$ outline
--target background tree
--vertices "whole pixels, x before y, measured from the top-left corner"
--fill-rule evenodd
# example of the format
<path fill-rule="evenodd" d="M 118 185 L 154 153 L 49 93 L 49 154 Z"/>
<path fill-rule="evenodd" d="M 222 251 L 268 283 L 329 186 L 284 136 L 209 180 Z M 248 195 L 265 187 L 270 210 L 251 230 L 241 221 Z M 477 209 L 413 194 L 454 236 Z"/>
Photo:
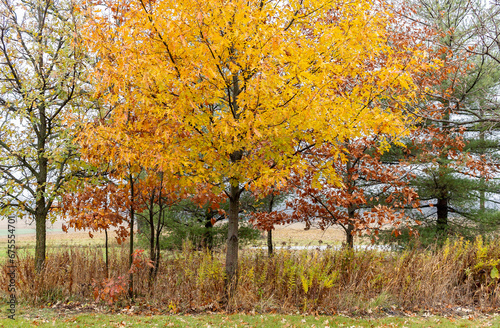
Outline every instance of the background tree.
<path fill-rule="evenodd" d="M 63 186 L 79 168 L 75 163 L 78 157 L 77 149 L 72 142 L 76 127 L 67 125 L 65 120 L 78 114 L 81 109 L 87 106 L 84 97 L 85 85 L 82 81 L 84 69 L 84 55 L 76 38 L 78 21 L 72 2 L 55 0 L 32 1 L 2 0 L 0 4 L 0 175 L 1 192 L 0 197 L 2 213 L 14 213 L 19 216 L 28 215 L 34 219 L 36 226 L 35 266 L 38 272 L 43 268 L 46 255 L 46 222 L 61 191 Z"/>
<path fill-rule="evenodd" d="M 266 239 L 268 252 L 268 256 L 272 256 L 274 251 L 273 239 L 272 235 L 272 231 L 275 227 L 267 224 L 261 224 L 266 221 L 266 216 L 270 216 L 283 206 L 283 204 L 290 195 L 291 194 L 289 185 L 286 187 L 279 190 L 272 188 L 269 192 L 265 197 L 260 196 L 256 197 L 258 200 L 256 204 L 251 206 L 251 222 L 253 222 L 258 226 L 263 227 L 266 232 Z"/>
<path fill-rule="evenodd" d="M 399 229 L 411 223 L 405 211 L 409 208 L 416 208 L 419 204 L 418 197 L 415 191 L 408 187 L 407 176 L 412 174 L 400 163 L 387 164 L 382 161 L 382 153 L 381 142 L 384 136 L 357 138 L 344 143 L 344 152 L 338 157 L 333 156 L 327 146 L 309 151 L 302 156 L 307 156 L 310 167 L 305 174 L 293 174 L 289 182 L 294 193 L 287 202 L 287 207 L 283 210 L 270 213 L 261 213 L 258 221 L 260 225 L 266 227 L 270 225 L 300 221 L 306 223 L 306 230 L 316 224 L 323 230 L 331 226 L 338 225 L 345 231 L 347 247 L 354 248 L 354 235 L 363 233 L 377 235 L 379 229 L 383 226 L 390 226 Z M 342 184 L 328 182 L 326 179 L 318 178 L 316 170 L 326 164 L 334 167 L 336 172 L 342 177 Z"/>
<path fill-rule="evenodd" d="M 150 286 L 156 277 L 161 259 L 161 250 L 160 241 L 165 227 L 167 223 L 166 219 L 172 207 L 179 203 L 185 196 L 182 189 L 178 187 L 175 180 L 169 180 L 167 176 L 161 172 L 157 172 L 153 170 L 143 170 L 139 176 L 135 185 L 136 194 L 135 199 L 135 204 L 138 227 L 140 228 L 140 222 L 145 223 L 143 234 L 148 239 L 150 256 L 149 260 L 152 265 L 149 269 L 149 282 Z"/>
<path fill-rule="evenodd" d="M 206 250 L 210 252 L 222 246 L 226 243 L 228 228 L 227 222 L 222 222 L 226 217 L 226 211 L 228 208 L 228 202 L 224 200 L 221 204 L 211 203 L 198 204 L 196 201 L 196 194 L 191 196 L 168 208 L 165 214 L 164 221 L 166 233 L 161 240 L 164 249 L 175 249 L 180 250 L 188 243 L 190 247 L 193 247 L 198 250 Z M 239 226 L 239 239 L 240 245 L 247 244 L 260 238 L 262 234 L 243 218 Z"/>
<path fill-rule="evenodd" d="M 415 2 L 416 12 L 414 19 L 419 20 L 423 25 L 430 26 L 439 32 L 432 46 L 444 62 L 439 85 L 428 96 L 428 100 L 422 103 L 425 118 L 420 129 L 414 131 L 409 147 L 412 166 L 419 165 L 420 170 L 411 185 L 418 191 L 425 209 L 423 218 L 440 236 L 452 226 L 464 232 L 473 228 L 477 231 L 485 232 L 495 227 L 498 215 L 496 208 L 498 190 L 498 184 L 491 179 L 498 164 L 498 141 L 497 137 L 498 95 L 500 68 L 492 59 L 487 56 L 476 28 L 479 19 L 473 14 L 485 5 L 480 1 L 432 1 L 420 0 Z"/>

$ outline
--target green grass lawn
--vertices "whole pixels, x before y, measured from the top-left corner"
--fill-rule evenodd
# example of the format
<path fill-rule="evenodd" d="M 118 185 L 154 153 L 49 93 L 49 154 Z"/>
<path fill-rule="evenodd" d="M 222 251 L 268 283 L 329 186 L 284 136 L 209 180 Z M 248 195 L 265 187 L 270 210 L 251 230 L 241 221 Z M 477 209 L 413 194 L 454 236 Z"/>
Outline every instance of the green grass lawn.
<path fill-rule="evenodd" d="M 37 309 L 20 306 L 17 310 L 16 320 L 6 318 L 7 314 L 6 307 L 2 307 L 2 317 L 0 321 L 0 327 L 284 327 L 309 327 L 313 328 L 326 327 L 402 327 L 410 328 L 425 327 L 500 327 L 500 316 L 484 316 L 477 318 L 472 317 L 468 318 L 448 318 L 436 316 L 393 317 L 373 318 L 350 318 L 342 316 L 312 316 L 268 314 L 257 314 L 253 315 L 239 314 L 228 315 L 224 314 L 200 315 L 156 315 L 152 316 L 142 315 L 82 313 L 76 314 L 62 314 L 49 309 Z"/>

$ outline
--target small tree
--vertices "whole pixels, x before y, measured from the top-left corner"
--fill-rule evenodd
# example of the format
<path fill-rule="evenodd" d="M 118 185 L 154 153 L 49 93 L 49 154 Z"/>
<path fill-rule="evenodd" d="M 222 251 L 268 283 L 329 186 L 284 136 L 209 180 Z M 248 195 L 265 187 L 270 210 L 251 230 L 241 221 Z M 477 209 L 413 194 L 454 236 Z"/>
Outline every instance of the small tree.
<path fill-rule="evenodd" d="M 109 279 L 109 272 L 108 231 L 113 228 L 116 229 L 116 238 L 119 244 L 125 240 L 128 236 L 129 232 L 124 225 L 127 221 L 126 213 L 127 209 L 128 196 L 123 189 L 111 181 L 107 180 L 97 183 L 90 183 L 82 181 L 76 191 L 65 193 L 61 203 L 61 212 L 67 219 L 68 226 L 63 225 L 63 230 L 68 232 L 68 227 L 80 230 L 84 230 L 88 229 L 90 237 L 93 237 L 92 232 L 105 231 L 105 263 L 106 275 Z"/>
<path fill-rule="evenodd" d="M 136 190 L 135 205 L 137 209 L 136 213 L 139 229 L 141 226 L 141 222 L 146 224 L 145 231 L 140 231 L 145 235 L 149 242 L 149 247 L 150 253 L 149 260 L 152 265 L 149 270 L 149 285 L 151 286 L 157 274 L 161 258 L 161 253 L 160 240 L 166 224 L 166 216 L 168 216 L 171 207 L 179 202 L 185 196 L 174 180 L 169 181 L 167 176 L 162 172 L 157 172 L 150 170 L 143 170 L 135 186 Z"/>

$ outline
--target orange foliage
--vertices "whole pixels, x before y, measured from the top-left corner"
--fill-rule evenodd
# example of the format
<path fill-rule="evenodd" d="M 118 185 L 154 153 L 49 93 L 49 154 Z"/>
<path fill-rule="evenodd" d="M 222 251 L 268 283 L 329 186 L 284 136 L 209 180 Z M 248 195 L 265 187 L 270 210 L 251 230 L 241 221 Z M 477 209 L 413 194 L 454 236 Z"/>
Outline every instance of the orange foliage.
<path fill-rule="evenodd" d="M 68 226 L 64 225 L 62 230 L 67 231 L 69 226 L 79 230 L 89 230 L 89 234 L 92 238 L 92 232 L 107 230 L 113 227 L 116 228 L 117 238 L 118 244 L 125 240 L 129 233 L 124 223 L 128 222 L 127 215 L 130 202 L 128 192 L 112 181 L 105 182 L 97 185 L 83 182 L 78 190 L 66 193 L 62 199 L 61 204 L 61 211 L 63 215 L 68 221 Z"/>
<path fill-rule="evenodd" d="M 340 225 L 349 233 L 360 233 L 365 232 L 370 234 L 385 225 L 399 228 L 410 222 L 405 214 L 405 209 L 418 207 L 419 203 L 418 196 L 414 190 L 408 186 L 407 177 L 412 174 L 400 163 L 385 164 L 381 159 L 382 153 L 379 147 L 379 139 L 364 137 L 344 143 L 344 150 L 341 156 L 334 156 L 328 145 L 304 154 L 310 164 L 309 168 L 304 174 L 295 174 L 289 179 L 289 184 L 294 194 L 287 203 L 287 209 L 270 213 L 254 213 L 254 219 L 260 228 L 269 229 L 275 224 L 289 223 L 295 221 L 304 221 L 307 228 L 316 223 L 322 230 L 334 225 Z M 335 184 L 323 178 L 316 179 L 317 168 L 330 164 L 343 179 Z"/>

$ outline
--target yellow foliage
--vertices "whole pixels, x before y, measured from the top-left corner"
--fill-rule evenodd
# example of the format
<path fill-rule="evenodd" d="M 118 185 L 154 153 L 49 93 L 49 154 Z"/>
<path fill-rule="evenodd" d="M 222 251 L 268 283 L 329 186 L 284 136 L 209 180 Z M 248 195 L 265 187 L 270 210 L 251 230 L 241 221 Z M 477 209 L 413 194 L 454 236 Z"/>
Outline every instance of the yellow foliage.
<path fill-rule="evenodd" d="M 296 152 L 307 144 L 326 142 L 339 145 L 345 140 L 367 135 L 375 131 L 391 135 L 402 135 L 409 118 L 404 112 L 404 105 L 415 100 L 417 88 L 411 74 L 431 68 L 422 51 L 409 45 L 402 50 L 390 46 L 389 25 L 394 24 L 388 6 L 379 1 L 303 0 L 280 1 L 216 0 L 197 1 L 159 0 L 148 3 L 136 0 L 109 0 L 89 9 L 90 17 L 84 34 L 88 48 L 100 58 L 94 72 L 97 92 L 112 111 L 98 124 L 92 124 L 81 142 L 94 144 L 89 149 L 99 161 L 106 155 L 116 161 L 135 162 L 180 174 L 180 183 L 221 182 L 225 177 L 242 184 L 250 182 L 249 188 L 259 188 L 282 183 L 292 168 L 305 167 Z M 335 172 L 327 173 L 335 181 Z"/>

